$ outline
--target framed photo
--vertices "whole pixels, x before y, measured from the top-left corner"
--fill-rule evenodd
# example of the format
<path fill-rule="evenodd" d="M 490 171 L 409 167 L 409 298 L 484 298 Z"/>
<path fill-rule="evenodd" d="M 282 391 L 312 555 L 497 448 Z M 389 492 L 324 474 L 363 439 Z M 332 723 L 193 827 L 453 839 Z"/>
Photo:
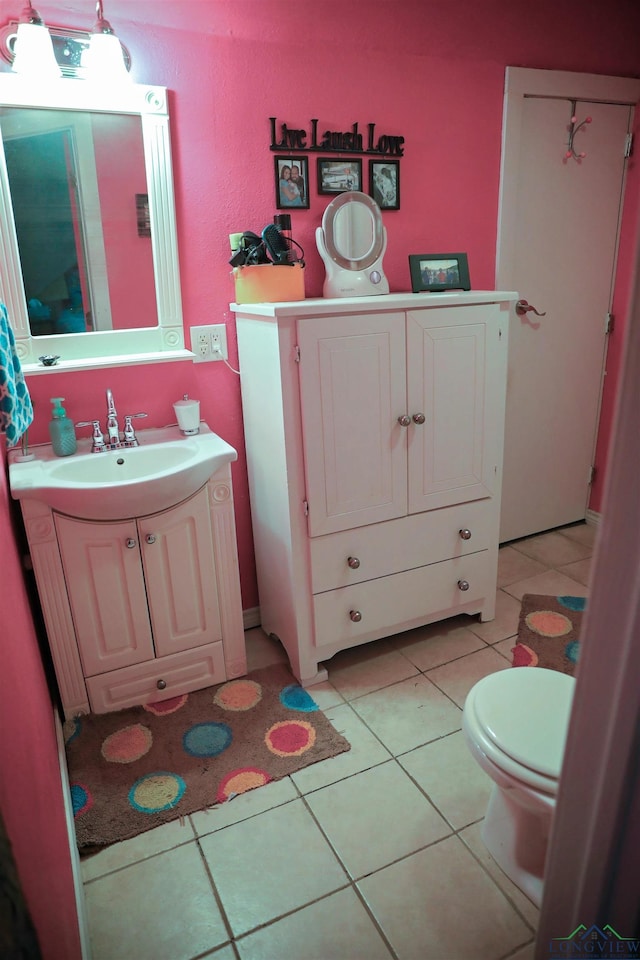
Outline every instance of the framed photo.
<path fill-rule="evenodd" d="M 309 194 L 308 159 L 304 157 L 295 157 L 275 156 L 274 160 L 275 166 L 275 179 L 276 205 L 277 209 L 308 209 L 310 205 Z"/>
<path fill-rule="evenodd" d="M 399 160 L 369 160 L 369 195 L 374 198 L 381 210 L 400 210 L 400 173 Z"/>
<path fill-rule="evenodd" d="M 319 158 L 317 162 L 317 173 L 318 193 L 322 195 L 332 195 L 352 191 L 362 191 L 362 161 L 358 159 L 333 159 Z"/>
<path fill-rule="evenodd" d="M 409 255 L 409 262 L 412 288 L 412 292 L 431 291 L 459 290 L 471 290 L 469 274 L 467 255 L 463 253 L 443 253 L 439 254 Z"/>

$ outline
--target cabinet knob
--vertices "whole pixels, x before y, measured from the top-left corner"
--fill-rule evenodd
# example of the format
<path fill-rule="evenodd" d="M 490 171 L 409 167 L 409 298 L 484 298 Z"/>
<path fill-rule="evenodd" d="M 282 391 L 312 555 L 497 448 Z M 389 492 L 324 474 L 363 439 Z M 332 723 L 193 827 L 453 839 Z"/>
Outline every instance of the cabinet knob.
<path fill-rule="evenodd" d="M 131 538 L 127 538 L 126 542 L 126 546 L 128 549 L 132 549 L 136 547 L 137 543 L 135 539 Z"/>
<path fill-rule="evenodd" d="M 426 419 L 424 414 L 422 413 L 417 413 L 413 415 L 413 421 L 417 424 L 424 424 Z"/>
<path fill-rule="evenodd" d="M 360 568 L 360 561 L 357 557 L 349 556 L 347 561 L 348 567 L 354 570 Z"/>
<path fill-rule="evenodd" d="M 351 610 L 349 614 L 350 618 L 352 622 L 357 623 L 362 620 L 362 613 L 357 610 Z"/>
<path fill-rule="evenodd" d="M 466 541 L 471 539 L 472 534 L 470 530 L 466 528 L 464 528 L 459 530 L 459 534 L 461 539 Z"/>
<path fill-rule="evenodd" d="M 398 422 L 401 426 L 405 427 L 409 426 L 411 422 L 411 418 L 406 414 L 398 417 Z"/>
<path fill-rule="evenodd" d="M 469 590 L 470 585 L 468 581 L 466 580 L 459 580 L 457 586 L 458 584 L 458 588 L 462 591 L 466 591 Z"/>
<path fill-rule="evenodd" d="M 163 690 L 165 689 L 167 685 L 165 680 L 161 679 L 159 679 L 156 685 L 159 690 Z"/>
<path fill-rule="evenodd" d="M 145 538 L 145 539 L 148 544 L 152 544 L 156 542 L 156 538 L 155 535 L 151 534 L 147 534 Z"/>

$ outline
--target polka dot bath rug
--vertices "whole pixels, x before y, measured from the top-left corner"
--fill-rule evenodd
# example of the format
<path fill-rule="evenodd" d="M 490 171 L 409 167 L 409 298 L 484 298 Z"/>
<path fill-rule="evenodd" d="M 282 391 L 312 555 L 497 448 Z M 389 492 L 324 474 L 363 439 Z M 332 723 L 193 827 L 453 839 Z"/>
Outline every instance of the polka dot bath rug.
<path fill-rule="evenodd" d="M 524 594 L 522 601 L 516 645 L 512 649 L 514 667 L 529 667 L 538 666 L 574 675 L 580 652 L 580 632 L 583 614 L 587 600 L 583 597 Z"/>
<path fill-rule="evenodd" d="M 89 853 L 113 843 L 130 838 L 162 824 L 231 800 L 243 793 L 349 750 L 351 745 L 333 726 L 314 701 L 311 692 L 301 689 L 285 665 L 277 664 L 225 683 L 182 696 L 106 714 L 80 716 L 64 724 L 66 755 L 77 842 L 81 853 Z"/>

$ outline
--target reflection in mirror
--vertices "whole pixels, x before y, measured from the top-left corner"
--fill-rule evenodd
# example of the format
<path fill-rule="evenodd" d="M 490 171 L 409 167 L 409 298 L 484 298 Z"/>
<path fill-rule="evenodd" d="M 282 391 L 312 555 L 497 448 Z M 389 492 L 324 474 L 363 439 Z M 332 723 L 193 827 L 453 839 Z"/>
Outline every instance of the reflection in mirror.
<path fill-rule="evenodd" d="M 316 229 L 316 241 L 319 252 L 325 264 L 326 276 L 323 288 L 323 296 L 330 297 L 367 296 L 389 293 L 388 282 L 383 271 L 382 261 L 386 247 L 386 231 L 383 225 L 380 208 L 371 197 L 357 190 L 340 194 L 328 205 L 323 216 L 322 225 Z"/>
<path fill-rule="evenodd" d="M 0 120 L 31 334 L 36 336 L 152 326 L 157 324 L 150 232 L 139 229 L 136 198 L 147 193 L 141 118 L 123 115 L 0 107 Z"/>
<path fill-rule="evenodd" d="M 166 90 L 133 84 L 110 93 L 78 80 L 61 79 L 36 92 L 25 79 L 11 75 L 0 75 L 0 299 L 7 304 L 22 364 L 27 374 L 47 369 L 37 360 L 41 354 L 57 354 L 62 358 L 55 369 L 81 369 L 86 367 L 191 357 L 184 348 Z"/>

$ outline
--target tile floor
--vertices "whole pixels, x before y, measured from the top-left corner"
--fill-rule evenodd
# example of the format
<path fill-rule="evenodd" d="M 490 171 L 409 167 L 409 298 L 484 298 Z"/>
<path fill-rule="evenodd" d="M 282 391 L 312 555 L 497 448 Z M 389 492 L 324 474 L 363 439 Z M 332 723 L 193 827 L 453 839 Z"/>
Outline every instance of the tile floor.
<path fill-rule="evenodd" d="M 343 652 L 328 662 L 329 681 L 313 689 L 314 698 L 352 745 L 351 751 L 237 798 L 227 804 L 159 828 L 81 861 L 93 960 L 298 960 L 502 960 L 533 960 L 537 909 L 499 870 L 484 848 L 479 835 L 491 783 L 468 753 L 461 731 L 461 709 L 470 686 L 487 673 L 508 668 L 523 593 L 586 595 L 595 528 L 584 524 L 511 543 L 500 550 L 497 615 L 489 624 L 464 616 Z M 285 656 L 258 628 L 247 633 L 251 669 Z"/>

